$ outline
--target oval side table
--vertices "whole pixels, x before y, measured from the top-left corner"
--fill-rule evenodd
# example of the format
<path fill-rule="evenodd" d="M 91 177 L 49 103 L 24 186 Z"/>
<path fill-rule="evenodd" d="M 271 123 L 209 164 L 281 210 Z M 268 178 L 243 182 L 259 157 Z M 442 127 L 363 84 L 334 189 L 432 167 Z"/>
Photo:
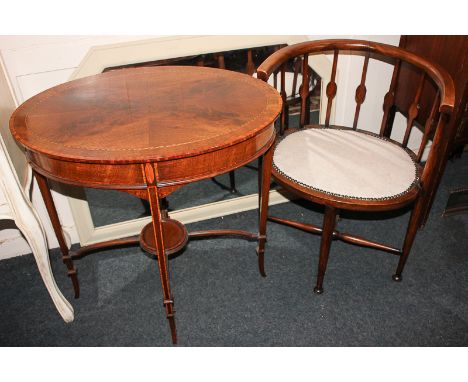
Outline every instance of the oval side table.
<path fill-rule="evenodd" d="M 188 233 L 182 224 L 170 218 L 165 207 L 164 198 L 183 185 L 231 171 L 259 158 L 262 168 L 259 172 L 259 215 L 267 214 L 273 144 L 275 139 L 274 122 L 281 110 L 282 100 L 276 90 L 259 80 L 240 73 L 212 68 L 167 66 L 123 69 L 100 74 L 69 82 L 42 92 L 21 105 L 11 117 L 10 128 L 14 137 L 25 149 L 47 207 L 75 292 L 75 297 L 79 297 L 79 284 L 73 259 L 93 250 L 124 244 L 140 243 L 143 249 L 157 255 L 163 294 L 163 303 L 170 326 L 173 344 L 177 341 L 174 313 L 174 301 L 171 293 L 168 274 L 167 255 L 176 252 L 185 246 L 189 237 L 235 235 L 257 240 L 258 265 L 261 274 L 265 276 L 263 256 L 266 239 L 266 224 L 260 225 L 258 233 L 235 230 L 218 230 Z M 83 247 L 74 252 L 69 251 L 64 240 L 59 220 L 48 186 L 48 179 L 79 186 L 119 190 L 149 200 L 153 221 L 143 229 L 139 237 L 127 238 Z"/>

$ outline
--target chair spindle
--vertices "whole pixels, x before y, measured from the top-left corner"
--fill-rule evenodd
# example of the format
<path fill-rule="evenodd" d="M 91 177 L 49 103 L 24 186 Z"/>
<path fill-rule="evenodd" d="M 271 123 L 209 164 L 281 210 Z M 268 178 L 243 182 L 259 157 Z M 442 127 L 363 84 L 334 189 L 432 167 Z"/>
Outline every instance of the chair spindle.
<path fill-rule="evenodd" d="M 440 90 L 438 90 L 435 97 L 430 114 L 426 121 L 423 135 L 419 149 L 417 157 L 417 162 L 420 162 L 426 145 L 429 139 L 429 134 L 430 134 L 435 121 L 436 115 L 439 107 L 440 101 Z"/>
<path fill-rule="evenodd" d="M 332 104 L 333 100 L 336 95 L 337 90 L 337 86 L 335 81 L 336 75 L 338 56 L 339 52 L 336 48 L 336 50 L 334 50 L 334 56 L 331 76 L 330 81 L 327 86 L 326 90 L 326 94 L 328 99 L 327 106 L 325 124 L 325 126 L 329 126 L 331 112 Z"/>
<path fill-rule="evenodd" d="M 397 60 L 394 66 L 392 77 L 389 90 L 386 94 L 384 98 L 383 110 L 384 112 L 381 125 L 380 134 L 381 137 L 390 137 L 390 129 L 393 119 L 395 108 L 394 104 L 395 98 L 395 94 L 399 72 L 401 64 L 401 60 Z"/>
<path fill-rule="evenodd" d="M 356 88 L 355 99 L 356 103 L 356 107 L 353 125 L 353 129 L 356 130 L 361 106 L 365 99 L 367 90 L 365 84 L 369 59 L 369 53 L 367 53 L 364 60 L 363 68 L 360 85 Z"/>
<path fill-rule="evenodd" d="M 304 54 L 302 62 L 302 85 L 300 90 L 301 102 L 300 126 L 302 129 L 309 121 L 308 115 L 310 115 L 310 110 L 308 110 L 309 89 L 308 66 L 308 54 Z"/>
<path fill-rule="evenodd" d="M 408 142 L 411 131 L 415 120 L 419 113 L 420 105 L 419 103 L 422 92 L 424 85 L 426 73 L 425 75 L 425 71 L 421 76 L 416 94 L 414 99 L 412 103 L 409 108 L 408 112 L 407 125 L 404 137 L 402 143 L 402 147 L 407 147 Z"/>

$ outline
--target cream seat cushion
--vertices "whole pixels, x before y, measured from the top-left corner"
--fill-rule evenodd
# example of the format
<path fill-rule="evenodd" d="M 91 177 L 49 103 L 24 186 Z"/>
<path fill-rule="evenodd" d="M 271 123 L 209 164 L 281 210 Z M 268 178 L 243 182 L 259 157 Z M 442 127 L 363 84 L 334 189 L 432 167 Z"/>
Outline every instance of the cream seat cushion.
<path fill-rule="evenodd" d="M 408 153 L 402 148 L 387 140 L 352 130 L 325 128 L 311 128 L 292 133 L 280 141 L 274 151 L 273 166 L 279 173 L 302 186 L 333 195 L 359 199 L 367 199 L 372 200 L 393 198 L 405 193 L 417 182 L 417 174 L 416 165 Z"/>

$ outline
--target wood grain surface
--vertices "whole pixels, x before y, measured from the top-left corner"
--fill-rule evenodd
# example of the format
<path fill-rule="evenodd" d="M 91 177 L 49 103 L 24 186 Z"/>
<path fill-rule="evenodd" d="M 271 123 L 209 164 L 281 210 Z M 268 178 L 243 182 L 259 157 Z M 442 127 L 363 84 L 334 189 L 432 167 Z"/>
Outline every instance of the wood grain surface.
<path fill-rule="evenodd" d="M 28 149 L 59 160 L 94 163 L 133 163 L 149 162 L 190 156 L 229 146 L 253 136 L 273 122 L 281 107 L 281 100 L 276 91 L 263 82 L 244 74 L 219 69 L 199 67 L 152 67 L 124 69 L 101 74 L 69 82 L 47 90 L 23 103 L 12 116 L 10 127 L 15 138 Z"/>

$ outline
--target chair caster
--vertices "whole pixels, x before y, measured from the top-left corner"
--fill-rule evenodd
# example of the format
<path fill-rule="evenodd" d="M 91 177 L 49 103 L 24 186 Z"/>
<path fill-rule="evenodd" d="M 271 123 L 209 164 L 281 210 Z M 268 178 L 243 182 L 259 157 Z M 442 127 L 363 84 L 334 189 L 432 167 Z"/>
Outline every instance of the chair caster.
<path fill-rule="evenodd" d="M 395 273 L 392 277 L 392 279 L 396 282 L 400 282 L 402 281 L 402 277 L 400 273 L 400 275 L 396 274 Z"/>
<path fill-rule="evenodd" d="M 321 293 L 322 295 L 324 291 L 322 287 L 318 288 L 320 287 L 315 287 L 314 289 L 314 293 L 320 295 Z"/>

